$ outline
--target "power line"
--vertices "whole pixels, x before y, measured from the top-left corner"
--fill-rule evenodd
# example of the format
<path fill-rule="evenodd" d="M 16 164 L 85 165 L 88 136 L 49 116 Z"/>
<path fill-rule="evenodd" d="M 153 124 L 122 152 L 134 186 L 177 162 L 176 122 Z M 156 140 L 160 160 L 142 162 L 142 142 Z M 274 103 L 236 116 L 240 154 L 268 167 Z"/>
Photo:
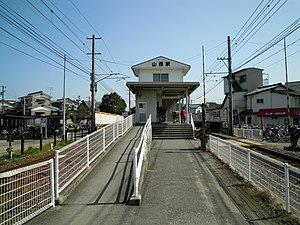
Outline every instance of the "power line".
<path fill-rule="evenodd" d="M 52 40 L 42 33 L 33 25 L 27 20 L 15 11 L 5 4 L 6 3 L 0 2 L 2 3 L 6 6 L 5 8 L 2 4 L 1 7 L 7 11 L 10 15 L 2 11 L 1 17 L 2 17 L 10 24 L 18 30 L 38 43 L 44 47 L 49 50 L 57 56 L 61 58 L 62 58 L 64 54 L 68 55 L 70 59 L 71 58 L 70 54 L 59 46 Z M 70 64 L 76 67 L 86 73 L 88 73 L 87 69 L 83 69 L 83 65 L 81 64 L 70 62 Z M 13 19 L 13 14 L 15 14 Z"/>
<path fill-rule="evenodd" d="M 246 59 L 239 65 L 238 65 L 236 69 L 238 69 L 247 64 L 253 60 L 258 57 L 262 54 L 287 37 L 298 29 L 299 29 L 300 25 L 300 18 L 297 19 L 297 20 L 293 22 L 293 23 L 280 33 L 277 35 L 266 44 L 251 55 Z"/>
<path fill-rule="evenodd" d="M 280 4 L 281 0 L 277 0 L 275 3 L 275 0 L 269 0 L 264 4 L 264 0 L 262 0 L 258 5 L 250 16 L 238 32 L 234 37 L 232 42 L 236 44 L 232 46 L 232 50 L 235 51 L 235 54 L 240 51 L 245 44 L 269 21 L 271 17 L 272 17 L 286 4 L 287 0 L 286 0 Z M 213 70 L 219 71 L 225 66 L 223 65 L 220 66 L 220 62 L 215 61 L 209 68 L 210 71 L 215 71 Z M 226 49 L 224 49 L 222 53 L 221 52 L 220 57 L 224 57 L 226 53 Z"/>
<path fill-rule="evenodd" d="M 73 0 L 69 0 L 70 2 L 78 12 L 89 25 L 101 38 L 107 51 L 112 59 L 117 68 L 120 73 L 121 71 L 118 66 L 107 45 L 104 39 L 96 29 L 83 14 L 80 10 L 72 1 Z M 113 72 L 110 67 L 106 64 L 104 60 L 100 60 L 100 62 L 102 62 L 105 67 L 112 73 Z M 101 66 L 100 68 L 102 69 Z"/>
<path fill-rule="evenodd" d="M 282 48 L 280 49 L 274 53 L 258 62 L 252 66 L 254 66 L 257 65 L 265 61 L 278 54 L 284 50 L 284 48 Z M 298 39 L 297 40 L 293 42 L 288 45 L 287 44 L 287 48 L 293 45 L 299 41 L 300 41 L 300 38 Z"/>

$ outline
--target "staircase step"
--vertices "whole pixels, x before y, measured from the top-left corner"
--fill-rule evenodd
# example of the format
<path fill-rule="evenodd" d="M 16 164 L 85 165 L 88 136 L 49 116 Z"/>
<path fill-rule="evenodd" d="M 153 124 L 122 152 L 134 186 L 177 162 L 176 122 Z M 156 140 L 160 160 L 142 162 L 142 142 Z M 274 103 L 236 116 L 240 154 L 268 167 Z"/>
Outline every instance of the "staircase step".
<path fill-rule="evenodd" d="M 188 124 L 153 124 L 152 127 L 152 138 L 155 139 L 191 139 L 195 138 L 193 136 L 192 126 Z"/>

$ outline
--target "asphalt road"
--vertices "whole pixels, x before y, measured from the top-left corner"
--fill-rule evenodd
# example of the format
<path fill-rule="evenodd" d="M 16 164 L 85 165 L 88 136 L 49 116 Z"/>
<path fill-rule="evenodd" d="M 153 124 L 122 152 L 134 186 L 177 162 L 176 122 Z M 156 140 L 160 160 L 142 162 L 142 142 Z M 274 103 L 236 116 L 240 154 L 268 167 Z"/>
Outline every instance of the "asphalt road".
<path fill-rule="evenodd" d="M 198 150 L 199 141 L 189 140 L 153 140 L 153 146 L 149 158 L 149 164 L 143 187 L 142 202 L 141 206 L 131 206 L 126 203 L 129 197 L 131 173 L 131 151 L 137 143 L 142 127 L 133 127 L 126 136 L 121 139 L 104 157 L 61 205 L 50 209 L 27 223 L 31 225 L 44 224 L 79 225 L 88 224 L 160 224 L 235 224 L 239 225 L 248 224 L 278 224 L 275 217 L 270 216 L 266 210 L 259 207 L 240 183 L 212 154 Z"/>

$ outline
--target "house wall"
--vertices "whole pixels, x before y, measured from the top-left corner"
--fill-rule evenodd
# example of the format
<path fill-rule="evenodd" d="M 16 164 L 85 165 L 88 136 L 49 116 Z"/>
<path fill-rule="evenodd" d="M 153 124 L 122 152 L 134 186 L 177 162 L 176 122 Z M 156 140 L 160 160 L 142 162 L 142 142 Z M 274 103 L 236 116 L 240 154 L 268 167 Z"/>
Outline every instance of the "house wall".
<path fill-rule="evenodd" d="M 263 85 L 263 77 L 262 70 L 260 69 L 254 68 L 250 68 L 248 69 L 242 70 L 239 72 L 235 73 L 235 79 L 239 84 L 243 90 L 250 91 L 255 89 Z M 225 78 L 224 83 L 224 93 L 229 93 L 229 87 L 228 80 L 229 79 Z M 243 76 L 246 75 L 246 81 L 244 82 L 242 82 L 241 77 Z"/>
<path fill-rule="evenodd" d="M 241 86 L 243 89 L 244 90 L 250 91 L 255 89 L 263 85 L 263 79 L 262 70 L 258 69 L 256 69 L 252 68 L 252 69 L 247 70 L 245 74 L 246 74 L 247 78 L 246 77 L 246 82 L 242 83 L 239 82 Z M 239 76 L 239 77 L 243 76 L 243 74 L 242 72 Z"/>
<path fill-rule="evenodd" d="M 153 82 L 153 74 L 156 73 L 168 73 L 169 75 L 169 82 L 183 82 L 183 71 L 180 69 L 162 68 L 160 69 L 157 68 L 153 69 L 146 69 L 140 70 L 139 81 L 140 82 Z"/>
<path fill-rule="evenodd" d="M 286 95 L 272 92 L 270 90 L 268 91 L 267 91 L 248 96 L 247 97 L 247 108 L 253 110 L 253 113 L 258 113 L 260 109 L 284 108 L 286 108 L 287 104 L 287 99 Z M 288 117 L 280 116 L 271 116 L 267 117 L 267 116 L 263 118 L 264 120 L 264 125 L 270 124 L 271 125 L 285 125 L 286 119 Z M 260 128 L 262 125 L 261 118 L 256 115 L 251 115 L 252 120 L 254 124 L 258 125 Z M 290 97 L 290 107 L 299 107 L 295 103 L 299 100 L 295 100 L 299 97 L 291 96 Z M 263 99 L 263 103 L 257 103 L 257 99 Z M 277 90 L 283 90 L 283 88 L 277 88 Z"/>
<path fill-rule="evenodd" d="M 43 104 L 49 106 L 51 103 L 51 99 L 46 97 L 47 96 L 41 95 L 34 95 L 31 100 L 32 106 L 34 106 L 38 104 Z"/>
<path fill-rule="evenodd" d="M 247 99 L 247 107 L 248 109 L 252 109 L 255 113 L 259 111 L 259 109 L 274 108 L 282 108 L 286 107 L 286 96 L 281 94 L 275 93 L 270 92 L 272 91 L 265 91 L 267 92 L 256 93 L 258 94 L 248 96 Z M 263 99 L 263 103 L 257 103 L 257 99 Z"/>

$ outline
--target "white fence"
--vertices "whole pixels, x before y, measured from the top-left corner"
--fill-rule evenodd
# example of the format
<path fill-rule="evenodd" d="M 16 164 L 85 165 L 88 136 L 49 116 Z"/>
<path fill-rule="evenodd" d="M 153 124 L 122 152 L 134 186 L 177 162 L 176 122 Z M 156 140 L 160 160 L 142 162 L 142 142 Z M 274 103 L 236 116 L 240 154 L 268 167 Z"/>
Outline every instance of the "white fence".
<path fill-rule="evenodd" d="M 0 174 L 0 224 L 22 224 L 49 208 L 55 206 L 54 199 L 54 180 L 53 159 L 30 166 L 3 173 Z"/>
<path fill-rule="evenodd" d="M 124 117 L 120 115 L 108 113 L 102 112 L 96 112 L 95 115 L 95 121 L 96 125 L 103 125 L 110 124 L 118 122 L 123 121 Z"/>
<path fill-rule="evenodd" d="M 228 164 L 235 171 L 245 179 L 249 181 L 260 189 L 268 191 L 274 196 L 287 212 L 291 212 L 296 215 L 300 215 L 300 169 L 270 158 L 245 148 L 232 144 L 217 137 L 209 135 L 209 139 L 210 151 L 214 153 L 219 159 Z"/>
<path fill-rule="evenodd" d="M 191 118 L 190 122 L 192 126 L 193 134 L 194 139 L 195 137 L 195 128 L 196 130 L 195 125 L 193 117 L 193 114 L 189 114 L 192 116 L 190 116 Z"/>
<path fill-rule="evenodd" d="M 260 129 L 252 129 L 238 128 L 234 128 L 234 136 L 241 137 L 249 139 L 258 140 L 263 140 L 263 131 Z"/>
<path fill-rule="evenodd" d="M 111 143 L 133 126 L 133 116 L 129 116 L 121 121 L 108 125 L 85 137 L 71 144 L 60 150 L 56 150 L 55 159 L 55 168 L 53 165 L 53 159 L 37 164 L 19 169 L 13 170 L 8 172 L 0 173 L 0 224 L 22 224 L 49 208 L 55 206 L 55 197 L 59 199 L 59 194 L 91 164 Z"/>
<path fill-rule="evenodd" d="M 85 170 L 89 167 L 90 163 L 94 161 L 108 146 L 120 136 L 124 134 L 133 124 L 133 116 L 129 116 L 122 121 L 117 122 L 106 126 L 87 136 L 61 149 L 56 151 L 55 162 L 55 166 L 56 180 L 55 184 L 56 190 L 56 198 L 58 199 L 61 192 L 75 179 Z"/>
<path fill-rule="evenodd" d="M 133 153 L 133 169 L 134 187 L 134 191 L 133 196 L 138 198 L 140 189 L 140 181 L 143 163 L 147 154 L 147 153 L 151 147 L 152 139 L 152 130 L 151 119 L 151 115 L 150 115 L 143 129 L 143 130 L 139 144 L 134 150 Z"/>

